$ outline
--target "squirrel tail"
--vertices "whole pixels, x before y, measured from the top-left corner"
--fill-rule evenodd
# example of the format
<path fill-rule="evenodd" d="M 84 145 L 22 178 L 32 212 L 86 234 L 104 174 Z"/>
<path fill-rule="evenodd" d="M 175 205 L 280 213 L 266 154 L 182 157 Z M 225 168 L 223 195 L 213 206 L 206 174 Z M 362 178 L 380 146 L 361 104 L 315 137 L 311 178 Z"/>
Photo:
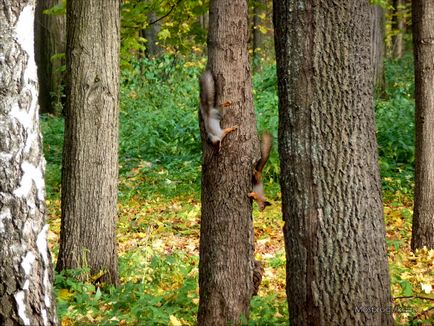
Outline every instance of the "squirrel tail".
<path fill-rule="evenodd" d="M 262 173 L 263 170 L 265 165 L 269 158 L 272 146 L 273 140 L 272 136 L 270 133 L 266 132 L 262 135 L 261 150 L 261 158 L 258 162 L 256 166 L 256 171 L 260 173 Z"/>
<path fill-rule="evenodd" d="M 209 110 L 214 107 L 215 107 L 215 99 L 216 95 L 215 86 L 215 81 L 213 76 L 210 70 L 205 70 L 203 74 L 201 76 L 199 80 L 200 90 L 200 97 L 201 105 L 208 110 Z"/>

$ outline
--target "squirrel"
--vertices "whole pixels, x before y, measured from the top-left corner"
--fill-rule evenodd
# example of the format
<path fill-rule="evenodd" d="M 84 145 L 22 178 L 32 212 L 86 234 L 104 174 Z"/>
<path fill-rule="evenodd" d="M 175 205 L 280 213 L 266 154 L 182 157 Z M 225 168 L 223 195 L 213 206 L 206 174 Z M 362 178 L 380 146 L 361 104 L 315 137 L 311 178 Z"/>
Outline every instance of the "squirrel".
<path fill-rule="evenodd" d="M 263 211 L 267 206 L 271 206 L 270 202 L 266 201 L 265 197 L 264 186 L 262 180 L 262 175 L 263 169 L 269 157 L 272 146 L 272 142 L 273 140 L 271 134 L 267 133 L 262 134 L 261 151 L 261 158 L 254 169 L 252 179 L 253 187 L 252 192 L 249 193 L 248 196 L 257 202 L 260 211 Z"/>
<path fill-rule="evenodd" d="M 227 134 L 237 129 L 237 126 L 223 129 L 220 127 L 221 113 L 218 106 L 216 104 L 216 97 L 215 80 L 210 70 L 205 70 L 199 79 L 200 91 L 200 108 L 206 131 L 208 137 L 207 139 L 219 152 L 221 147 L 221 143 Z M 223 106 L 227 106 L 225 103 Z"/>

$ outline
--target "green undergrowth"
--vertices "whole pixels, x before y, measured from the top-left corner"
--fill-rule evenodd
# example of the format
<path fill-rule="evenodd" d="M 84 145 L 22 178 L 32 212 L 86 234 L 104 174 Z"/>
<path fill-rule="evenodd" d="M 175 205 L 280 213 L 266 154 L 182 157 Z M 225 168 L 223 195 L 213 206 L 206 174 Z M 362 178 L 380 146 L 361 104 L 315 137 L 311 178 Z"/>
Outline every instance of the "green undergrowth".
<path fill-rule="evenodd" d="M 124 71 L 122 75 L 120 125 L 118 230 L 120 286 L 116 288 L 81 279 L 88 271 L 70 271 L 55 275 L 59 319 L 65 325 L 194 325 L 199 302 L 198 283 L 198 253 L 200 218 L 200 195 L 201 149 L 198 122 L 198 77 L 203 68 L 203 61 L 183 62 L 165 57 L 154 61 L 145 60 L 132 64 L 134 71 Z M 387 90 L 385 98 L 376 100 L 376 109 L 381 173 L 386 201 L 386 221 L 388 233 L 388 247 L 393 256 L 391 261 L 392 283 L 396 294 L 409 293 L 408 286 L 417 287 L 417 279 L 402 278 L 399 271 L 411 269 L 411 265 L 402 264 L 402 248 L 408 248 L 413 178 L 414 148 L 414 106 L 411 56 L 398 61 L 386 61 Z M 252 300 L 250 325 L 286 325 L 288 318 L 285 294 L 285 254 L 281 230 L 283 225 L 280 211 L 279 166 L 277 151 L 277 131 L 278 121 L 275 66 L 265 66 L 253 79 L 255 107 L 257 115 L 258 130 L 271 132 L 274 137 L 274 145 L 270 160 L 265 169 L 266 190 L 274 205 L 260 213 L 255 206 L 254 215 L 256 247 L 256 258 L 264 263 L 265 274 L 259 295 Z M 63 118 L 44 115 L 41 120 L 44 137 L 44 151 L 47 162 L 46 177 L 51 229 L 55 235 L 50 242 L 55 257 L 58 242 L 60 205 L 60 173 L 63 136 Z"/>

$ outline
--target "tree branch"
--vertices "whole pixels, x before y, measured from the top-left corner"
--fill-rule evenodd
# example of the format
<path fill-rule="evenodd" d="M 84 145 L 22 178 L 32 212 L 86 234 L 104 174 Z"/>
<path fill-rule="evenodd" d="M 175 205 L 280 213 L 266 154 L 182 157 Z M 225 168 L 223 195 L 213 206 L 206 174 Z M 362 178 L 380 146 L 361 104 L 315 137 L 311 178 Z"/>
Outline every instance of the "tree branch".
<path fill-rule="evenodd" d="M 182 0 L 178 0 L 175 4 L 173 4 L 168 12 L 164 15 L 154 21 L 150 22 L 149 25 L 152 25 L 163 19 L 169 15 L 170 15 L 170 14 L 173 10 Z"/>

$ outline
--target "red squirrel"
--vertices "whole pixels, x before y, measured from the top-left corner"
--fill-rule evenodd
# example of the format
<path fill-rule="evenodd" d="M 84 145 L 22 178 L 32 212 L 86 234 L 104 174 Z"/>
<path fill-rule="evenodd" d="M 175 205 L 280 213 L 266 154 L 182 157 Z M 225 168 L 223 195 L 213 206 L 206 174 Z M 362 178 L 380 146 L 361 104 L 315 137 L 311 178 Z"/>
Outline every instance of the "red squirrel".
<path fill-rule="evenodd" d="M 227 128 L 223 129 L 220 127 L 221 115 L 219 108 L 216 104 L 216 97 L 215 80 L 210 70 L 206 70 L 201 76 L 199 81 L 200 89 L 200 108 L 202 117 L 209 142 L 220 152 L 221 143 L 227 134 L 237 129 L 237 126 Z"/>
<path fill-rule="evenodd" d="M 260 211 L 262 211 L 268 206 L 272 204 L 265 199 L 265 195 L 264 186 L 262 180 L 262 175 L 263 169 L 269 157 L 272 145 L 273 140 L 271 134 L 267 133 L 262 134 L 261 151 L 261 158 L 254 169 L 252 179 L 253 187 L 252 192 L 249 193 L 248 196 L 257 202 Z"/>

